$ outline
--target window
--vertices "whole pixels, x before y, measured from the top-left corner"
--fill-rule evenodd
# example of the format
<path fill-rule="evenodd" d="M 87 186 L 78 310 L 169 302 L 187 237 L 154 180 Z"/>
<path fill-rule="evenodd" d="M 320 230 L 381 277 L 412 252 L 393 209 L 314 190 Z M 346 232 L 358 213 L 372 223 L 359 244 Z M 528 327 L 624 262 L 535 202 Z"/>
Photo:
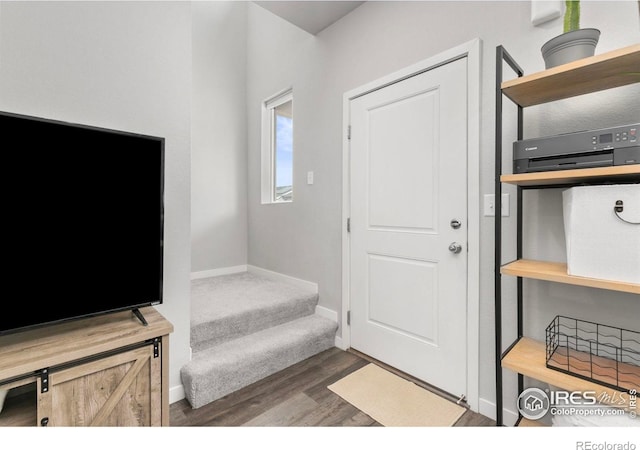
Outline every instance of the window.
<path fill-rule="evenodd" d="M 265 101 L 263 105 L 262 138 L 262 203 L 270 203 L 291 202 L 293 198 L 293 100 L 292 91 L 288 90 Z"/>

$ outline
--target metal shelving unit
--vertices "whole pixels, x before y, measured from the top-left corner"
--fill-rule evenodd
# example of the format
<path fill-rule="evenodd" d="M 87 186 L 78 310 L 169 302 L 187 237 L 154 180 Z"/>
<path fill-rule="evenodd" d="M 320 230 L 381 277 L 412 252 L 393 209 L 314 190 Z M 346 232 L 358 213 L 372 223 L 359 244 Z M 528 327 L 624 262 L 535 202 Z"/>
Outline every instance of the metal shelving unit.
<path fill-rule="evenodd" d="M 500 200 L 502 193 L 502 184 L 517 185 L 516 206 L 516 261 L 502 265 L 502 238 L 501 201 L 495 201 L 495 258 L 494 262 L 495 314 L 496 422 L 497 426 L 503 426 L 503 367 L 518 373 L 518 393 L 523 392 L 525 375 L 570 390 L 592 390 L 600 392 L 607 388 L 593 382 L 549 369 L 545 363 L 545 343 L 535 341 L 524 336 L 523 317 L 523 279 L 528 278 L 640 294 L 640 285 L 569 276 L 565 265 L 558 263 L 523 260 L 523 219 L 522 200 L 525 189 L 544 189 L 609 182 L 628 183 L 640 183 L 640 164 L 614 167 L 520 174 L 502 174 L 502 136 L 503 100 L 505 96 L 517 105 L 517 140 L 523 139 L 523 107 L 559 100 L 640 82 L 640 43 L 610 52 L 584 59 L 526 76 L 520 67 L 503 46 L 496 47 L 496 109 L 495 132 L 495 198 Z M 517 277 L 517 293 L 516 316 L 517 338 L 504 350 L 502 343 L 502 275 Z M 503 82 L 503 69 L 506 63 L 516 73 L 517 78 Z M 520 418 L 518 424 L 529 426 L 534 425 Z"/>

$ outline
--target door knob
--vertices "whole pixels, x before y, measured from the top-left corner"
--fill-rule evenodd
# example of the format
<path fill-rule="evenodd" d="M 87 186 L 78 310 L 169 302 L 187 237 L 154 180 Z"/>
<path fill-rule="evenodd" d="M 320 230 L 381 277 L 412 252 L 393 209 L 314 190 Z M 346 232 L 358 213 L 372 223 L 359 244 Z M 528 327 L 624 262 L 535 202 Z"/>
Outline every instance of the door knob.
<path fill-rule="evenodd" d="M 456 242 L 453 242 L 449 245 L 448 250 L 456 254 L 461 252 L 462 248 L 461 244 L 460 244 Z"/>

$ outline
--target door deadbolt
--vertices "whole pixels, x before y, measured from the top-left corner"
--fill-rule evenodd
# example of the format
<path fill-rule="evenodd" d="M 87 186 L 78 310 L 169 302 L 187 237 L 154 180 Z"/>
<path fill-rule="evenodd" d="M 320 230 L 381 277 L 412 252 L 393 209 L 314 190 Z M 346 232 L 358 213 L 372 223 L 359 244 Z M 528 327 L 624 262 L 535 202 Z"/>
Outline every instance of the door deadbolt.
<path fill-rule="evenodd" d="M 452 219 L 450 222 L 450 226 L 454 229 L 458 229 L 461 227 L 461 223 L 460 221 L 456 219 Z"/>

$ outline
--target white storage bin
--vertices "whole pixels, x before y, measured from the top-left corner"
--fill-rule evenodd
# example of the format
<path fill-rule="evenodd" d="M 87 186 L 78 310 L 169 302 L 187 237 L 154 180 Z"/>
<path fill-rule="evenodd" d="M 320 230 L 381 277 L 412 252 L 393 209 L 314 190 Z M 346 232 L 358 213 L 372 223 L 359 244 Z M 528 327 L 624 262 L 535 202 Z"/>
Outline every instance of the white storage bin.
<path fill-rule="evenodd" d="M 640 224 L 640 188 L 638 184 L 624 185 L 580 186 L 568 189 L 563 192 L 563 211 L 566 242 L 568 274 L 570 275 L 640 284 Z M 614 208 L 617 201 L 623 201 L 623 211 L 617 214 Z"/>

